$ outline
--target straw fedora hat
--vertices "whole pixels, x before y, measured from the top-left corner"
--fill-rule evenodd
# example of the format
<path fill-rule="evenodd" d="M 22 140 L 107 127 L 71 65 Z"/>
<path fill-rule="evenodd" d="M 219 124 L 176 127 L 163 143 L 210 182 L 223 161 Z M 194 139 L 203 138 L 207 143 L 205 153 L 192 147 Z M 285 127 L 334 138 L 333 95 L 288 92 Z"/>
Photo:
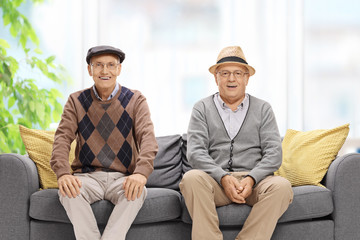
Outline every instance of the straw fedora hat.
<path fill-rule="evenodd" d="M 230 46 L 222 49 L 218 56 L 216 64 L 210 67 L 209 70 L 212 74 L 214 74 L 217 67 L 229 63 L 233 63 L 238 64 L 244 66 L 248 69 L 250 76 L 254 75 L 255 73 L 255 69 L 246 62 L 246 59 L 242 50 L 239 46 Z"/>

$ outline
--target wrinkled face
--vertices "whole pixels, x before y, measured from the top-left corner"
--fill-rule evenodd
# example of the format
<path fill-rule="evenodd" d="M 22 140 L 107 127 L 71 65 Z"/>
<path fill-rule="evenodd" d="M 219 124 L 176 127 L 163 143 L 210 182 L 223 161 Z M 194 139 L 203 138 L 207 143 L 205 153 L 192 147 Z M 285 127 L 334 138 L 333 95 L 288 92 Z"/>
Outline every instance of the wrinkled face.
<path fill-rule="evenodd" d="M 246 87 L 248 83 L 249 77 L 248 69 L 240 65 L 236 64 L 229 63 L 221 66 L 215 71 L 215 79 L 219 89 L 219 93 L 221 97 L 225 103 L 233 103 L 237 101 L 242 100 L 245 96 Z"/>
<path fill-rule="evenodd" d="M 116 55 L 110 54 L 103 54 L 92 57 L 88 66 L 88 70 L 89 74 L 93 79 L 95 83 L 95 86 L 99 94 L 104 91 L 108 91 L 114 89 L 116 82 L 117 76 L 119 76 L 121 71 L 121 64 L 119 63 L 119 59 Z"/>

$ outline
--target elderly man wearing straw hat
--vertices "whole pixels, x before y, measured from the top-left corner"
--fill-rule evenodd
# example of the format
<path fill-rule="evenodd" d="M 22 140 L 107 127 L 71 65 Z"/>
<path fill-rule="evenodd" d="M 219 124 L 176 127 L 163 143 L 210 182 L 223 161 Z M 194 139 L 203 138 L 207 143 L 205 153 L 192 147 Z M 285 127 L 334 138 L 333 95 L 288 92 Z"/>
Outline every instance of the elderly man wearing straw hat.
<path fill-rule="evenodd" d="M 215 64 L 209 70 L 214 76 L 219 92 L 197 102 L 193 108 L 188 130 L 187 158 L 194 169 L 185 174 L 180 184 L 181 191 L 193 222 L 192 229 L 192 240 L 208 240 L 223 239 L 222 233 L 219 227 L 219 222 L 216 207 L 227 205 L 233 203 L 250 205 L 252 209 L 236 239 L 270 239 L 274 231 L 278 220 L 292 202 L 293 194 L 290 182 L 273 174 L 281 165 L 282 157 L 281 140 L 273 111 L 269 103 L 246 93 L 246 89 L 250 76 L 255 75 L 255 69 L 248 64 L 241 48 L 237 46 L 232 46 L 222 49 Z"/>

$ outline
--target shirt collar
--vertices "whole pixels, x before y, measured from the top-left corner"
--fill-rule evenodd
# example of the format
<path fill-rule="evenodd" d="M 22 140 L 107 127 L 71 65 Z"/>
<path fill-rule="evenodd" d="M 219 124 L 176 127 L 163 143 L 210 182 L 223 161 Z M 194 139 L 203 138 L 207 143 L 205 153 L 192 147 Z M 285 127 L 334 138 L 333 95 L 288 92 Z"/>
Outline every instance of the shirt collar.
<path fill-rule="evenodd" d="M 246 93 L 244 98 L 242 102 L 238 105 L 236 110 L 234 111 L 237 112 L 238 110 L 242 110 L 244 109 L 244 105 L 247 105 L 249 100 L 248 101 L 249 97 L 247 93 Z M 222 99 L 223 98 L 221 98 L 219 93 L 216 93 L 216 98 L 219 104 L 222 108 L 222 109 L 226 110 L 224 109 L 230 109 Z"/>
<path fill-rule="evenodd" d="M 119 85 L 117 82 L 113 91 L 110 95 L 106 100 L 110 100 L 111 99 L 116 95 L 119 90 Z M 100 101 L 104 101 L 98 94 L 97 89 L 96 91 L 95 83 L 93 86 L 93 90 L 95 95 Z"/>

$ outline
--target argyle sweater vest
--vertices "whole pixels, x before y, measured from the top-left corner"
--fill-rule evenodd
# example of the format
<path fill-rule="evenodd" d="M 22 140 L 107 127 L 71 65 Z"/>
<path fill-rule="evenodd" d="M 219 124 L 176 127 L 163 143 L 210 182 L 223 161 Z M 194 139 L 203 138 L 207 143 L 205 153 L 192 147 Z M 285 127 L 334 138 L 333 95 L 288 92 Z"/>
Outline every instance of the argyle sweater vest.
<path fill-rule="evenodd" d="M 50 162 L 52 167 L 58 178 L 65 174 L 70 174 L 70 168 L 67 160 L 71 142 L 76 138 L 77 142 L 75 153 L 75 158 L 71 166 L 73 172 L 82 173 L 86 173 L 96 171 L 115 171 L 125 173 L 140 173 L 147 177 L 149 176 L 153 169 L 153 163 L 157 150 L 157 146 L 149 111 L 145 97 L 138 91 L 121 87 L 117 94 L 111 99 L 107 101 L 101 101 L 96 98 L 92 88 L 87 89 L 71 94 L 65 106 L 61 121 L 57 130 L 55 136 L 52 158 Z"/>

